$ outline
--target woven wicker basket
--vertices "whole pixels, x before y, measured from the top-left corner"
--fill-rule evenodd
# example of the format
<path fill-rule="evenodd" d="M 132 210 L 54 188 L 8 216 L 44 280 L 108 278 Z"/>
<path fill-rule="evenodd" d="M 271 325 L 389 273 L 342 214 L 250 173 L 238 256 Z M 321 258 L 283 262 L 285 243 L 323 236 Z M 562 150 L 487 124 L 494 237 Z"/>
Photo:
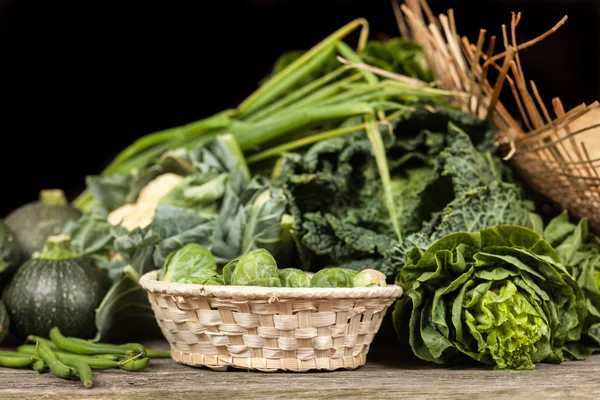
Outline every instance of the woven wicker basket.
<path fill-rule="evenodd" d="M 453 103 L 464 111 L 491 121 L 497 128 L 497 148 L 500 154 L 518 170 L 520 177 L 538 192 L 551 199 L 574 216 L 587 218 L 595 231 L 600 233 L 600 102 L 596 101 L 566 110 L 558 97 L 546 102 L 529 74 L 524 74 L 520 57 L 528 57 L 526 50 L 559 30 L 567 22 L 568 16 L 564 17 L 551 29 L 523 43 L 517 43 L 517 32 L 522 13 L 513 13 L 509 26 L 502 25 L 502 36 L 489 36 L 485 29 L 480 30 L 477 41 L 472 43 L 467 37 L 459 35 L 452 8 L 445 14 L 434 15 L 426 0 L 405 0 L 403 5 L 394 0 L 394 11 L 401 35 L 414 41 L 423 47 L 428 63 L 440 87 L 460 94 L 453 97 Z M 513 97 L 518 113 L 512 116 L 499 98 L 503 90 Z M 488 79 L 492 70 L 498 75 L 493 83 Z M 557 57 L 557 62 L 566 62 L 562 59 Z"/>
<path fill-rule="evenodd" d="M 141 276 L 140 283 L 149 293 L 149 299 L 162 332 L 171 345 L 171 355 L 176 362 L 196 366 L 205 366 L 217 370 L 226 370 L 230 367 L 271 372 L 279 370 L 301 372 L 312 370 L 354 369 L 364 364 L 371 343 L 380 326 L 387 310 L 402 293 L 400 286 L 364 288 L 313 288 L 309 289 L 230 286 L 208 286 L 162 282 L 157 280 L 157 270 Z"/>

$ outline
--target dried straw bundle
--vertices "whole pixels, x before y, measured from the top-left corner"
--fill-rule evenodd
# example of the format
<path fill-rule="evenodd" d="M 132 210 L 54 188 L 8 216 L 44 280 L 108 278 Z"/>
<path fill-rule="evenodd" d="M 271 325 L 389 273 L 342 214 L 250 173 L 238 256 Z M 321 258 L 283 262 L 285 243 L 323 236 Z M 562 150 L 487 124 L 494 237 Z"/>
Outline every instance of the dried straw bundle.
<path fill-rule="evenodd" d="M 489 120 L 498 128 L 497 147 L 505 153 L 505 158 L 519 171 L 522 178 L 536 190 L 559 204 L 575 216 L 588 218 L 594 230 L 600 230 L 600 111 L 597 101 L 589 105 L 583 104 L 566 112 L 559 98 L 552 98 L 553 111 L 548 110 L 533 80 L 527 83 L 520 61 L 519 52 L 541 41 L 559 29 L 567 21 L 567 15 L 551 29 L 538 37 L 518 45 L 516 39 L 516 30 L 521 18 L 521 13 L 513 13 L 509 33 L 506 25 L 502 25 L 503 36 L 501 40 L 492 35 L 486 43 L 486 30 L 481 29 L 477 42 L 473 45 L 467 38 L 458 36 L 453 10 L 435 17 L 425 0 L 407 0 L 400 6 L 396 0 L 392 2 L 399 29 L 403 36 L 414 41 L 422 46 L 439 85 L 446 90 L 461 92 L 468 95 L 454 97 L 453 102 L 465 111 Z M 511 115 L 500 101 L 500 94 L 507 81 L 520 114 L 521 124 Z M 490 68 L 499 71 L 493 84 L 487 79 Z"/>

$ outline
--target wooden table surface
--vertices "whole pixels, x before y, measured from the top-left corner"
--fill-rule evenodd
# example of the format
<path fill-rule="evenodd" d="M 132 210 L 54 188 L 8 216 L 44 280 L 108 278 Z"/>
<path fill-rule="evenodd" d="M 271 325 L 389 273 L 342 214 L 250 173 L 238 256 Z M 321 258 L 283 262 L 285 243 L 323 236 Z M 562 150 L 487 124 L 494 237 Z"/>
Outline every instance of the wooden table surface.
<path fill-rule="evenodd" d="M 372 348 L 366 365 L 353 371 L 302 373 L 265 373 L 231 369 L 227 372 L 217 372 L 204 368 L 196 368 L 178 364 L 171 360 L 153 360 L 147 371 L 132 373 L 116 370 L 94 371 L 94 388 L 84 389 L 80 381 L 61 380 L 50 373 L 39 375 L 33 371 L 0 368 L 0 399 L 104 399 L 123 400 L 135 399 L 150 400 L 193 399 L 200 398 L 204 400 L 223 398 L 238 400 L 255 399 L 312 399 L 316 398 L 363 399 L 410 399 L 419 398 L 442 399 L 492 398 L 497 399 L 533 399 L 600 398 L 600 355 L 596 355 L 585 361 L 569 362 L 558 365 L 540 364 L 532 371 L 498 371 L 472 366 L 442 367 L 422 362 L 397 351 L 389 352 L 382 348 Z M 166 342 L 151 342 L 148 347 L 167 349 Z"/>

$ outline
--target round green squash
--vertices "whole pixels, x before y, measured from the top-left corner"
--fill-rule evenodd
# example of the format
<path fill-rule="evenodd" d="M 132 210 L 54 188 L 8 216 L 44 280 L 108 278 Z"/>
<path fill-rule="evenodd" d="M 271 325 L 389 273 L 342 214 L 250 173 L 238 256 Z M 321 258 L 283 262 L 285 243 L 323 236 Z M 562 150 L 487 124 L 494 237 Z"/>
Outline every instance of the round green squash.
<path fill-rule="evenodd" d="M 41 190 L 39 200 L 22 206 L 12 212 L 5 218 L 5 222 L 16 237 L 21 249 L 23 261 L 29 260 L 35 252 L 40 251 L 48 237 L 52 235 L 59 235 L 66 222 L 79 219 L 82 215 L 80 211 L 68 204 L 63 191 L 58 189 Z"/>
<path fill-rule="evenodd" d="M 10 319 L 7 311 L 3 303 L 0 300 L 0 343 L 2 342 L 4 338 L 8 335 L 9 331 Z"/>
<path fill-rule="evenodd" d="M 20 265 L 21 259 L 21 250 L 18 242 L 14 234 L 4 222 L 0 219 L 0 277 L 9 275 Z"/>
<path fill-rule="evenodd" d="M 3 299 L 11 319 L 11 330 L 18 337 L 23 339 L 32 334 L 47 338 L 51 328 L 55 326 L 68 337 L 92 338 L 95 334 L 95 311 L 107 291 L 109 282 L 105 273 L 94 265 L 91 261 L 76 254 L 72 248 L 70 237 L 65 235 L 49 237 L 40 254 L 24 263 L 18 270 L 4 291 Z"/>

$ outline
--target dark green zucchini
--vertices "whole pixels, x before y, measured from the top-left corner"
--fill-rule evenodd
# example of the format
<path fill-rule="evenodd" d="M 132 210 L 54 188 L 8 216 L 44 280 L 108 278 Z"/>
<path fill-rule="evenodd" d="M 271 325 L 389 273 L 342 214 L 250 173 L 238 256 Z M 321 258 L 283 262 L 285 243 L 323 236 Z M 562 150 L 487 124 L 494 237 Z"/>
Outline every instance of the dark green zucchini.
<path fill-rule="evenodd" d="M 31 334 L 48 338 L 50 329 L 55 326 L 68 337 L 92 338 L 95 334 L 95 311 L 107 291 L 109 282 L 105 273 L 95 266 L 91 261 L 76 254 L 72 248 L 70 237 L 65 235 L 50 236 L 38 257 L 34 257 L 22 265 L 18 270 L 4 292 L 3 299 L 11 319 L 11 330 L 19 339 Z"/>
<path fill-rule="evenodd" d="M 58 189 L 40 191 L 40 200 L 33 202 L 20 207 L 12 212 L 5 218 L 5 222 L 16 237 L 21 249 L 23 262 L 29 260 L 35 251 L 40 251 L 48 237 L 52 235 L 58 235 L 61 231 L 66 222 L 79 219 L 81 212 L 68 204 L 63 191 Z"/>
<path fill-rule="evenodd" d="M 2 342 L 4 338 L 8 335 L 9 332 L 10 320 L 8 313 L 3 303 L 0 300 L 0 343 Z"/>
<path fill-rule="evenodd" d="M 11 274 L 19 265 L 21 261 L 21 250 L 18 242 L 15 236 L 6 224 L 0 219 L 0 277 Z"/>

